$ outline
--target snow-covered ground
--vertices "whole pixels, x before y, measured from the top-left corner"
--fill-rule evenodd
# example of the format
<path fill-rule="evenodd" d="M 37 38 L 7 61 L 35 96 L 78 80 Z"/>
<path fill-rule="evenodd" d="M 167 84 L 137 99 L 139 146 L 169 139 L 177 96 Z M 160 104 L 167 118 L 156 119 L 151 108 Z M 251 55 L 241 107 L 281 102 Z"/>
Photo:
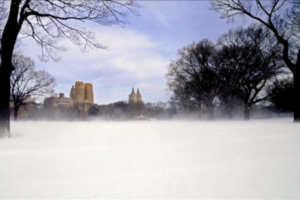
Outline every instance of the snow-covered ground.
<path fill-rule="evenodd" d="M 291 119 L 274 119 L 245 122 L 243 121 L 205 122 L 75 122 L 24 122 L 12 123 L 12 138 L 0 138 L 0 199 L 19 198 L 39 199 L 44 198 L 180 198 L 279 198 L 283 199 L 292 198 L 300 198 L 300 124 L 294 124 Z"/>

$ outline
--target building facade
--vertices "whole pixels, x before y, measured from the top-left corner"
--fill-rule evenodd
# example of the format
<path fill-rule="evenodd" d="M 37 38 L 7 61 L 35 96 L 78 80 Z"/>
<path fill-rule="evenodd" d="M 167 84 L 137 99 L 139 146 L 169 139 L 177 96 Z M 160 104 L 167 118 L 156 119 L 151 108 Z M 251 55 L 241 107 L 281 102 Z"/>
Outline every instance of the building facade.
<path fill-rule="evenodd" d="M 93 85 L 90 83 L 85 83 L 77 81 L 75 84 L 75 88 L 73 85 L 70 92 L 70 99 L 75 103 L 89 103 L 94 104 L 94 100 Z"/>
<path fill-rule="evenodd" d="M 129 94 L 129 98 L 128 102 L 131 104 L 137 103 L 141 103 L 142 101 L 142 95 L 140 93 L 139 89 L 137 89 L 137 93 L 136 94 L 134 88 L 132 88 L 132 92 Z"/>
<path fill-rule="evenodd" d="M 77 81 L 75 83 L 75 88 L 73 85 L 70 91 L 70 98 L 65 98 L 64 94 L 62 93 L 59 94 L 59 97 L 53 97 L 45 98 L 44 102 L 44 106 L 47 107 L 51 106 L 52 107 L 72 107 L 78 109 L 82 111 L 87 112 L 90 107 L 94 105 L 94 100 L 93 85 L 90 83 L 85 83 Z"/>

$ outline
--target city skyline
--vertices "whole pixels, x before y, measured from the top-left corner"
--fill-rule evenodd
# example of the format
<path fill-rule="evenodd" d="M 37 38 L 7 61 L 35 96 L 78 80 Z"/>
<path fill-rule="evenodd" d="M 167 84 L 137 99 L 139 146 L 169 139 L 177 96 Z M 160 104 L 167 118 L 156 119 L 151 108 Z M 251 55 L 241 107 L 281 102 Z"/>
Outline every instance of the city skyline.
<path fill-rule="evenodd" d="M 106 104 L 118 101 L 127 100 L 127 96 L 132 87 L 138 88 L 142 89 L 145 102 L 156 102 L 161 101 L 165 102 L 169 100 L 165 77 L 166 72 L 166 68 L 170 62 L 176 58 L 177 52 L 182 47 L 206 38 L 216 43 L 219 36 L 225 33 L 230 29 L 243 25 L 250 24 L 242 19 L 236 19 L 235 23 L 227 23 L 227 21 L 219 18 L 219 15 L 214 11 L 209 9 L 210 5 L 208 1 L 164 1 L 160 2 L 154 1 L 138 1 L 141 6 L 139 10 L 141 16 L 136 16 L 130 15 L 127 19 L 130 24 L 128 28 L 113 26 L 104 27 L 89 23 L 84 24 L 87 28 L 92 30 L 95 34 L 97 38 L 107 49 L 88 50 L 88 52 L 82 53 L 79 48 L 66 39 L 60 42 L 67 47 L 67 51 L 62 52 L 58 52 L 62 60 L 58 62 L 51 61 L 45 62 L 41 62 L 37 57 L 41 52 L 40 48 L 36 45 L 32 39 L 24 39 L 20 48 L 25 55 L 29 56 L 34 60 L 37 69 L 44 69 L 48 71 L 56 78 L 57 82 L 56 93 L 63 93 L 68 94 L 70 86 L 77 80 L 92 83 L 94 87 L 95 101 L 100 104 Z"/>

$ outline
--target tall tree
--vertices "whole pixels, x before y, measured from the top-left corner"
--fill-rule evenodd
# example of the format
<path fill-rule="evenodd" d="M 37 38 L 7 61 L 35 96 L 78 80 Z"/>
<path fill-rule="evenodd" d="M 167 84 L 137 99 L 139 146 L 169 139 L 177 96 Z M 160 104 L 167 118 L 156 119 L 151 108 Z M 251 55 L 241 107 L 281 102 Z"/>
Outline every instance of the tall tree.
<path fill-rule="evenodd" d="M 168 73 L 166 74 L 167 82 L 169 89 L 171 93 L 171 97 L 170 101 L 174 104 L 175 104 L 178 109 L 183 112 L 185 112 L 198 107 L 198 103 L 191 97 L 192 93 L 191 89 L 187 83 L 187 78 L 183 73 L 182 69 L 178 66 L 177 65 L 175 61 L 173 63 L 172 61 L 168 67 Z"/>
<path fill-rule="evenodd" d="M 13 104 L 14 114 L 14 119 L 17 120 L 18 114 L 20 107 L 26 107 L 28 103 L 25 98 L 29 96 L 39 97 L 44 95 L 53 93 L 53 89 L 55 85 L 55 79 L 47 71 L 43 70 L 38 70 L 40 71 L 35 70 L 34 62 L 28 57 L 21 55 L 14 55 L 13 60 L 13 64 L 16 69 L 12 72 L 11 79 L 11 99 Z"/>
<path fill-rule="evenodd" d="M 216 54 L 215 63 L 221 83 L 228 88 L 228 92 L 233 96 L 235 96 L 244 102 L 244 118 L 249 121 L 251 106 L 268 98 L 266 94 L 263 95 L 262 92 L 265 88 L 266 84 L 272 79 L 276 78 L 279 74 L 283 73 L 282 69 L 285 65 L 281 60 L 279 54 L 281 53 L 281 49 L 278 43 L 273 41 L 270 35 L 270 31 L 260 26 L 254 24 L 246 28 L 237 28 L 239 29 L 229 31 L 229 33 L 223 35 L 219 40 L 220 49 Z"/>
<path fill-rule="evenodd" d="M 204 39 L 198 43 L 194 43 L 183 48 L 178 51 L 178 59 L 172 62 L 168 67 L 168 72 L 166 76 L 168 81 L 168 85 L 174 97 L 183 102 L 180 102 L 184 105 L 186 100 L 192 101 L 197 103 L 199 107 L 205 107 L 213 118 L 213 107 L 214 109 L 213 101 L 216 95 L 219 88 L 218 85 L 218 81 L 215 73 L 213 69 L 213 58 L 215 50 L 214 44 L 208 40 Z"/>
<path fill-rule="evenodd" d="M 127 24 L 124 18 L 127 12 L 136 13 L 135 9 L 138 5 L 132 0 L 125 1 L 105 0 L 95 0 L 91 1 L 81 0 L 45 0 L 41 1 L 33 0 L 11 0 L 7 20 L 2 36 L 1 45 L 2 49 L 1 54 L 2 61 L 0 67 L 0 132 L 4 132 L 9 131 L 9 111 L 10 89 L 10 77 L 12 72 L 15 68 L 12 63 L 13 50 L 17 39 L 20 33 L 32 37 L 41 48 L 42 52 L 40 58 L 46 60 L 50 58 L 57 59 L 56 51 L 66 49 L 57 43 L 60 39 L 67 38 L 75 44 L 82 47 L 82 51 L 89 47 L 104 48 L 104 46 L 97 42 L 93 33 L 85 28 L 77 24 L 88 21 L 93 22 L 99 25 L 110 25 L 117 24 L 123 26 Z"/>
<path fill-rule="evenodd" d="M 243 0 L 211 0 L 212 8 L 220 13 L 221 17 L 233 20 L 237 16 L 246 16 L 262 24 L 274 34 L 277 40 L 283 47 L 282 59 L 293 74 L 295 93 L 293 97 L 296 103 L 294 113 L 294 122 L 300 122 L 300 41 L 298 29 L 292 27 L 299 27 L 300 5 L 299 0 L 295 0 L 291 1 L 287 0 L 274 0 L 270 1 L 258 0 L 253 1 Z M 286 8 L 288 11 L 288 16 L 286 13 Z"/>

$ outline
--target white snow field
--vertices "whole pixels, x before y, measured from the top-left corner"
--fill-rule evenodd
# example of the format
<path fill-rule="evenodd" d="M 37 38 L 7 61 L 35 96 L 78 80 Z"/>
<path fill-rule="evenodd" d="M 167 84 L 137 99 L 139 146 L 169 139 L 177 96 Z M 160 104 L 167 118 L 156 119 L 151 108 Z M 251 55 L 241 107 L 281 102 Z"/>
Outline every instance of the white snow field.
<path fill-rule="evenodd" d="M 300 124 L 294 124 L 290 118 L 286 119 L 258 120 L 248 122 L 240 121 L 184 122 L 68 122 L 19 122 L 11 124 L 12 138 L 0 138 L 0 199 L 40 199 L 71 198 L 75 199 L 104 198 L 167 198 L 171 199 L 186 198 L 212 198 L 233 199 L 258 198 L 262 199 L 273 198 L 281 199 L 300 198 Z"/>

